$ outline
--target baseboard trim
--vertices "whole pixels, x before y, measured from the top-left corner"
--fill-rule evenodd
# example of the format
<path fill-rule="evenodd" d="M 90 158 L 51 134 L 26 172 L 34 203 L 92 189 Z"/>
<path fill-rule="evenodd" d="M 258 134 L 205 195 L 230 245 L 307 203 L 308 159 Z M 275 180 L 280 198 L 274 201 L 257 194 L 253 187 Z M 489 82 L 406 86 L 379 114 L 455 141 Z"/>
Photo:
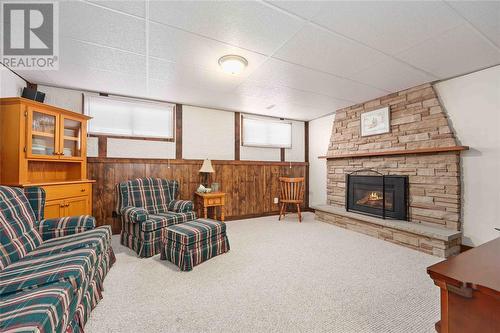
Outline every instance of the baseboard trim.
<path fill-rule="evenodd" d="M 279 215 L 279 211 L 272 211 L 274 212 L 270 212 L 255 214 L 250 214 L 235 216 L 226 216 L 225 220 L 227 221 L 231 221 L 247 219 L 254 218 L 272 216 L 277 216 Z M 302 212 L 314 212 L 314 209 L 308 207 L 306 208 L 302 208 Z M 290 211 L 286 213 L 289 214 L 296 214 L 296 211 Z"/>

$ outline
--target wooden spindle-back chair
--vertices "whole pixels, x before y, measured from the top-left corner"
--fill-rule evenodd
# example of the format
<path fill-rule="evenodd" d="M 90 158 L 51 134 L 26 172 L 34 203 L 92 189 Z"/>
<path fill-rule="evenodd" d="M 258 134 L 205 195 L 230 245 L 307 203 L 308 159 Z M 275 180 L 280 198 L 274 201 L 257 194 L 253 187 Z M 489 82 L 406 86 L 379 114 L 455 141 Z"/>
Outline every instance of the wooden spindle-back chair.
<path fill-rule="evenodd" d="M 280 185 L 280 212 L 279 221 L 286 213 L 286 207 L 288 204 L 292 204 L 296 205 L 299 219 L 300 223 L 302 218 L 301 213 L 300 206 L 303 202 L 304 192 L 304 177 L 296 178 L 279 177 Z"/>

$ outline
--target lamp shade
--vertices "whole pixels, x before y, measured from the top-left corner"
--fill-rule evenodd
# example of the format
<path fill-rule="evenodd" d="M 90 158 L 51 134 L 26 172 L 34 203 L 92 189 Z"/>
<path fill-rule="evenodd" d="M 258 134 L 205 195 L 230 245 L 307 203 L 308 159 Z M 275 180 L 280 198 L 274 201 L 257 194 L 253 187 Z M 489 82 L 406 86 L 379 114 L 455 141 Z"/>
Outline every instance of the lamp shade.
<path fill-rule="evenodd" d="M 209 159 L 205 159 L 203 163 L 201 168 L 200 168 L 199 172 L 208 173 L 213 173 L 215 172 L 212 166 L 211 160 Z"/>

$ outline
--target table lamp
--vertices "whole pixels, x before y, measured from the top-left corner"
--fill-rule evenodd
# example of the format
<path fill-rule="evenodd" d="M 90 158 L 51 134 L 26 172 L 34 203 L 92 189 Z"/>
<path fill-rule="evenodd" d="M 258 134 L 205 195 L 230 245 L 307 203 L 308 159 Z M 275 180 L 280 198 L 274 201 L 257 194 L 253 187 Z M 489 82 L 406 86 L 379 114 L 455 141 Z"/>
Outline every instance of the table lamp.
<path fill-rule="evenodd" d="M 203 178 L 203 185 L 206 187 L 208 187 L 208 181 L 209 173 L 213 173 L 215 172 L 212 166 L 211 160 L 209 159 L 205 159 L 203 162 L 201 169 L 200 167 L 199 173 L 201 173 Z"/>

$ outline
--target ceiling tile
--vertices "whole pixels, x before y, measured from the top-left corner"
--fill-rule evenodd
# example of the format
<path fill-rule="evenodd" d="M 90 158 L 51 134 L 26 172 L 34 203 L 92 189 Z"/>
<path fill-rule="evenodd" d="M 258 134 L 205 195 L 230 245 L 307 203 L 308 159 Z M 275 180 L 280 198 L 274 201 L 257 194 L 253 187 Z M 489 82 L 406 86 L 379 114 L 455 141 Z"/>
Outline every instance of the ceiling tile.
<path fill-rule="evenodd" d="M 285 104 L 294 104 L 298 106 L 330 110 L 332 113 L 339 105 L 346 106 L 351 104 L 351 102 L 340 100 L 327 96 L 280 86 L 271 86 L 255 82 L 248 81 L 238 87 L 234 92 L 237 95 L 253 97 L 265 100 L 271 102 L 268 106 L 274 104 L 276 107 Z"/>
<path fill-rule="evenodd" d="M 92 68 L 112 72 L 116 72 L 140 76 L 143 75 L 145 78 L 146 61 L 146 57 L 128 52 L 87 43 L 67 38 L 60 38 L 60 54 L 59 58 L 61 63 L 66 64 L 72 64 L 88 68 Z"/>
<path fill-rule="evenodd" d="M 302 20 L 276 10 L 265 4 L 251 1 L 242 2 L 218 1 L 202 2 L 180 1 L 172 2 L 152 1 L 150 5 L 150 16 L 151 20 L 168 25 L 178 27 L 188 31 L 219 40 L 239 47 L 266 54 L 270 54 L 297 31 L 302 26 Z"/>
<path fill-rule="evenodd" d="M 147 98 L 148 96 L 146 89 L 146 81 L 145 76 L 132 75 L 124 73 L 113 72 L 81 66 L 61 61 L 58 71 L 46 71 L 47 81 L 41 81 L 37 83 L 74 89 L 103 92 L 134 97 Z"/>
<path fill-rule="evenodd" d="M 464 24 L 443 34 L 428 40 L 398 55 L 399 58 L 419 68 L 421 68 L 443 79 L 477 70 L 500 63 L 500 51 L 488 42 L 477 32 L 468 25 Z"/>
<path fill-rule="evenodd" d="M 130 51 L 136 53 L 145 54 L 145 21 L 131 16 L 122 14 L 83 2 L 68 1 L 64 1 L 60 3 L 60 25 L 59 29 L 60 35 L 66 37 Z"/>
<path fill-rule="evenodd" d="M 320 10 L 325 1 L 265 1 L 273 6 L 274 6 L 305 19 L 310 19 L 316 15 Z"/>
<path fill-rule="evenodd" d="M 425 83 L 433 81 L 438 78 L 399 61 L 391 58 L 385 60 L 355 74 L 349 77 L 355 80 L 390 91 L 398 91 L 402 90 Z"/>
<path fill-rule="evenodd" d="M 361 69 L 366 68 L 375 63 L 380 62 L 388 57 L 380 52 L 368 47 L 335 34 L 313 25 L 308 25 L 281 48 L 273 57 L 299 64 L 312 68 L 341 76 L 347 76 Z"/>
<path fill-rule="evenodd" d="M 239 77 L 246 77 L 264 61 L 266 57 L 260 54 L 239 48 L 194 34 L 177 29 L 158 24 L 150 23 L 150 39 L 149 43 L 150 47 L 150 56 L 192 67 L 199 67 L 214 71 L 221 71 L 218 63 L 218 59 L 223 56 L 229 54 L 237 54 L 246 58 L 248 62 L 248 67 Z"/>
<path fill-rule="evenodd" d="M 126 13 L 132 15 L 141 17 L 145 17 L 146 7 L 146 1 L 130 0 L 126 1 L 108 0 L 104 1 L 101 0 L 97 1 L 90 1 L 91 3 L 108 8 Z"/>
<path fill-rule="evenodd" d="M 181 65 L 158 59 L 150 58 L 149 63 L 149 77 L 152 79 L 167 81 L 173 84 L 177 83 L 183 86 L 187 86 L 196 87 L 210 91 L 226 92 L 234 89 L 242 82 L 242 78 L 238 76 L 229 75 L 220 71 L 214 71 L 202 69 L 200 67 Z"/>
<path fill-rule="evenodd" d="M 489 39 L 499 47 L 500 47 L 500 1 L 449 1 L 448 3 L 472 24 L 484 34 Z"/>
<path fill-rule="evenodd" d="M 48 82 L 49 80 L 46 74 L 46 73 L 50 73 L 50 71 L 28 70 L 16 70 L 14 71 L 24 79 L 30 82 L 35 83 L 44 82 Z"/>
<path fill-rule="evenodd" d="M 337 32 L 364 43 L 372 47 L 390 54 L 396 53 L 406 49 L 435 35 L 463 23 L 462 19 L 445 4 L 439 1 L 332 1 L 325 4 L 313 21 Z"/>
<path fill-rule="evenodd" d="M 191 105 L 198 106 L 243 112 L 247 112 L 259 114 L 266 114 L 266 106 L 270 104 L 263 100 L 252 97 L 244 96 L 239 96 L 233 93 L 225 93 L 207 90 L 199 87 L 185 86 L 176 83 L 168 82 L 163 80 L 149 79 L 149 89 L 151 98 L 161 99 L 169 101 Z M 282 116 L 284 115 L 272 112 L 272 116 Z"/>
<path fill-rule="evenodd" d="M 327 95 L 334 98 L 353 102 L 353 104 L 387 94 L 387 91 L 356 82 L 302 67 L 275 59 L 270 59 L 253 73 L 249 79 L 269 85 L 274 86 L 284 86 L 314 93 Z"/>
<path fill-rule="evenodd" d="M 337 109 L 330 110 L 332 109 L 318 109 L 310 107 L 306 107 L 293 104 L 281 104 L 272 110 L 278 114 L 279 118 L 280 117 L 291 119 L 307 121 L 313 119 L 317 118 L 333 112 Z M 263 115 L 267 115 L 264 112 Z M 337 108 L 343 108 L 339 107 Z"/>

